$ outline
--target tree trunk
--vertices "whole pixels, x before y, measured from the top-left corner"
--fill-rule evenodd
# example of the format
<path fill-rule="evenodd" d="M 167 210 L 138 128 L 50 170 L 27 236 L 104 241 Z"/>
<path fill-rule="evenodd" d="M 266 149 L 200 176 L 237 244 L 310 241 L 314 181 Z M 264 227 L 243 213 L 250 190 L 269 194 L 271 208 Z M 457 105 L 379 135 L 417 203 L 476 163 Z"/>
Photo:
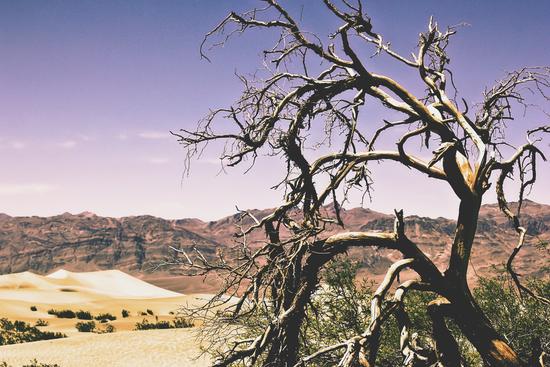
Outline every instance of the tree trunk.
<path fill-rule="evenodd" d="M 301 257 L 297 257 L 295 261 L 295 270 L 291 278 L 298 280 L 296 286 L 291 287 L 293 291 L 285 293 L 285 302 L 283 302 L 283 310 L 291 310 L 281 324 L 278 335 L 271 347 L 264 363 L 264 367 L 292 367 L 298 362 L 300 329 L 305 318 L 306 306 L 319 283 L 318 279 L 321 268 L 336 255 L 344 251 L 344 248 L 338 249 L 331 251 L 325 252 L 318 248 L 316 253 L 315 250 L 305 261 L 303 267 L 301 265 Z"/>
<path fill-rule="evenodd" d="M 445 316 L 447 316 L 450 305 L 449 301 L 443 298 L 438 298 L 428 304 L 427 310 L 432 322 L 432 336 L 435 343 L 435 348 L 438 361 L 442 367 L 461 367 L 461 357 L 459 347 L 456 341 L 446 325 Z"/>
<path fill-rule="evenodd" d="M 450 289 L 446 296 L 452 303 L 454 311 L 453 318 L 463 333 L 479 352 L 487 367 L 527 367 L 525 363 L 521 361 L 517 355 L 507 343 L 492 326 L 490 321 L 485 315 L 472 296 L 467 281 L 467 272 L 472 248 L 477 227 L 477 223 L 481 202 L 481 195 L 475 193 L 462 199 L 460 205 L 456 231 L 451 254 L 450 265 L 445 273 Z"/>
<path fill-rule="evenodd" d="M 269 351 L 263 366 L 266 367 L 293 367 L 296 363 L 298 359 L 299 341 L 299 330 L 302 323 L 303 317 L 298 317 L 298 314 L 297 317 L 293 317 L 285 328 L 280 331 L 279 336 L 275 340 L 278 342 L 273 343 Z"/>
<path fill-rule="evenodd" d="M 463 333 L 474 346 L 481 356 L 484 362 L 487 367 L 527 367 L 527 364 L 520 360 L 518 356 L 494 328 L 491 324 L 490 320 L 486 317 L 473 298 L 470 292 L 466 292 L 451 298 L 454 310 L 453 318 Z"/>

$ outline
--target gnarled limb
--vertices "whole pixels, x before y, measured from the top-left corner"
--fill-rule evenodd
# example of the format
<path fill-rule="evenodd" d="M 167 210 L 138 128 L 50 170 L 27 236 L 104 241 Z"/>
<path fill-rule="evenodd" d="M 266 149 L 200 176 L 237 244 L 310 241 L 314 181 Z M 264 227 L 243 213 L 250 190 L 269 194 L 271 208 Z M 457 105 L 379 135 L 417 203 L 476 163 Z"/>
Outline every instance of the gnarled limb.
<path fill-rule="evenodd" d="M 546 304 L 550 304 L 550 300 L 536 294 L 530 289 L 521 283 L 519 276 L 513 269 L 513 261 L 524 245 L 526 233 L 526 229 L 520 225 L 519 213 L 521 209 L 524 191 L 536 181 L 536 163 L 537 155 L 539 155 L 545 160 L 547 159 L 538 148 L 534 146 L 532 142 L 522 146 L 507 160 L 494 165 L 501 171 L 496 184 L 497 197 L 500 209 L 510 220 L 515 230 L 518 234 L 518 242 L 510 255 L 506 264 L 506 268 L 518 290 L 520 297 L 523 297 L 524 293 Z M 522 156 L 530 160 L 526 163 L 532 166 L 531 178 L 526 180 L 524 174 L 520 174 L 521 183 L 517 213 L 513 213 L 509 207 L 504 191 L 504 183 L 506 179 L 512 172 L 514 165 L 522 160 Z"/>
<path fill-rule="evenodd" d="M 432 366 L 435 361 L 435 354 L 430 350 L 421 350 L 416 344 L 417 333 L 411 333 L 411 323 L 403 302 L 406 295 L 409 289 L 427 290 L 431 290 L 430 286 L 412 279 L 399 286 L 395 292 L 392 302 L 396 303 L 397 307 L 395 313 L 400 332 L 400 350 L 404 357 L 403 364 L 404 367 L 417 367 L 420 365 Z"/>
<path fill-rule="evenodd" d="M 489 190 L 493 171 L 500 174 L 495 186 L 501 209 L 511 218 L 521 238 L 508 263 L 508 268 L 521 293 L 528 293 L 513 270 L 513 260 L 523 245 L 525 232 L 519 224 L 519 213 L 511 214 L 504 197 L 503 183 L 516 165 L 520 173 L 520 203 L 525 192 L 536 181 L 536 158 L 542 154 L 532 137 L 550 131 L 548 127 L 530 128 L 528 142 L 507 160 L 502 159 L 501 147 L 511 145 L 505 139 L 506 121 L 511 121 L 513 104 L 527 105 L 521 89 L 527 87 L 548 100 L 550 68 L 525 68 L 510 74 L 486 93 L 476 115 L 472 117 L 465 99 L 463 111 L 457 103 L 447 46 L 457 28 L 451 27 L 444 31 L 430 18 L 427 31 L 420 35 L 418 48 L 412 58 L 401 55 L 376 31 L 361 2 L 323 0 L 321 5 L 340 23 L 327 40 L 304 31 L 300 19 L 275 0 L 263 0 L 265 6 L 239 14 L 232 12 L 207 35 L 200 53 L 216 36 L 222 39 L 213 45 L 224 45 L 232 35 L 256 29 L 272 30 L 277 35 L 274 46 L 264 50 L 266 68 L 251 77 L 238 76 L 243 85 L 242 95 L 233 106 L 214 111 L 201 122 L 196 131 L 182 131 L 175 134 L 187 149 L 188 159 L 199 156 L 205 146 L 213 142 L 223 142 L 222 163 L 230 167 L 249 161 L 252 167 L 263 154 L 281 157 L 286 171 L 274 187 L 284 189 L 283 203 L 271 212 L 240 227 L 232 260 L 222 254 L 213 260 L 196 249 L 192 254 L 180 253 L 184 265 L 201 275 L 217 271 L 225 274 L 225 285 L 205 310 L 225 306 L 229 313 L 221 313 L 228 323 L 247 320 L 260 311 L 267 324 L 255 324 L 253 334 L 229 348 L 219 361 L 220 366 L 240 361 L 286 366 L 305 364 L 324 354 L 346 348 L 340 365 L 373 365 L 376 359 L 378 337 L 383 320 L 391 314 L 397 315 L 402 333 L 401 349 L 408 361 L 430 358 L 415 349 L 401 300 L 405 290 L 399 287 L 394 304 L 383 299 L 401 267 L 411 267 L 432 290 L 450 303 L 430 306 L 441 363 L 458 365 L 459 358 L 443 317 L 452 318 L 490 367 L 526 366 L 490 323 L 472 297 L 467 281 L 467 273 L 477 227 L 477 221 L 483 196 Z M 420 248 L 405 236 L 403 213 L 397 212 L 394 232 L 348 232 L 326 235 L 326 230 L 336 225 L 346 227 L 339 213 L 353 188 L 371 195 L 372 179 L 369 168 L 372 163 L 391 161 L 448 184 L 461 202 L 448 266 L 444 275 Z M 306 315 L 305 310 L 319 285 L 322 268 L 337 255 L 358 247 L 380 247 L 399 251 L 405 259 L 392 266 L 372 301 L 371 323 L 364 333 L 307 356 L 300 355 L 300 328 Z M 414 72 L 425 89 L 421 94 L 407 89 L 404 83 L 381 72 L 374 72 L 357 45 L 373 47 L 375 55 L 384 56 Z M 372 126 L 362 111 L 372 103 L 384 107 L 398 122 Z M 247 244 L 247 235 L 256 230 L 266 231 L 266 242 L 255 246 Z M 422 147 L 439 144 L 431 155 L 413 147 L 412 140 L 420 141 Z M 405 130 L 399 138 L 390 134 L 396 127 Z M 396 145 L 389 148 L 378 148 L 389 139 Z M 333 214 L 324 209 L 329 203 L 334 207 Z"/>

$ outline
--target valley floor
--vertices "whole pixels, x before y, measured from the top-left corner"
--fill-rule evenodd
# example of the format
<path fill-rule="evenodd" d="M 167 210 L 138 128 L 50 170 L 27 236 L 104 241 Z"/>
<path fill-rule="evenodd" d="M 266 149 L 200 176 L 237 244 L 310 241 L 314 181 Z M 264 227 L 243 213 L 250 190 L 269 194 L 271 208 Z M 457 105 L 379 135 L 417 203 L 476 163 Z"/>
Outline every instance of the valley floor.
<path fill-rule="evenodd" d="M 196 367 L 209 366 L 207 356 L 200 357 L 200 353 L 193 329 L 169 329 L 167 330 L 123 331 L 110 334 L 82 334 L 63 339 L 2 346 L 0 348 L 0 361 L 5 361 L 14 366 L 20 366 L 35 358 L 41 363 L 56 363 L 63 367 L 149 367 L 153 366 L 160 367 Z"/>

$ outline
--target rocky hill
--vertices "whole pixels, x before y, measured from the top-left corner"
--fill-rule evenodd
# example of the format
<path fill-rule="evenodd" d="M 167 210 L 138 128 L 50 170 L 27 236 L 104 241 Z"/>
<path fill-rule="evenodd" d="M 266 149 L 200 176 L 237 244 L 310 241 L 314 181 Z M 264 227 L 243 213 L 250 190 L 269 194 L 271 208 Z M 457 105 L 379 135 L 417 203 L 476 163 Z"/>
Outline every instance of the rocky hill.
<path fill-rule="evenodd" d="M 216 279 L 191 279 L 181 276 L 181 270 L 174 266 L 157 269 L 157 265 L 173 253 L 169 246 L 190 249 L 194 244 L 207 256 L 214 256 L 217 250 L 232 246 L 239 216 L 235 215 L 209 222 L 193 219 L 170 220 L 149 216 L 140 216 L 117 218 L 100 217 L 91 213 L 71 214 L 66 213 L 58 216 L 48 217 L 12 217 L 0 213 L 0 274 L 27 271 L 48 273 L 60 268 L 77 271 L 87 271 L 109 269 L 119 269 L 159 285 L 179 291 L 199 291 L 210 290 L 215 287 Z M 517 236 L 506 219 L 495 204 L 483 206 L 480 215 L 476 245 L 473 252 L 470 278 L 494 273 L 495 267 L 503 264 L 517 241 Z M 516 267 L 520 274 L 542 276 L 548 275 L 549 251 L 539 244 L 550 241 L 550 206 L 526 200 L 522 210 L 522 220 L 528 231 L 527 244 L 518 257 Z M 412 215 L 406 218 L 407 232 L 410 238 L 421 246 L 440 268 L 444 269 L 450 250 L 455 221 L 444 218 L 429 218 Z M 393 216 L 361 208 L 343 210 L 342 217 L 347 230 L 390 230 L 393 226 Z M 354 250 L 350 255 L 362 263 L 361 273 L 378 279 L 390 263 L 400 256 L 392 251 L 374 249 Z M 265 240 L 261 232 L 249 237 L 249 241 L 258 243 Z M 255 210 L 254 214 L 259 217 L 269 212 Z M 332 228 L 331 233 L 341 229 Z"/>

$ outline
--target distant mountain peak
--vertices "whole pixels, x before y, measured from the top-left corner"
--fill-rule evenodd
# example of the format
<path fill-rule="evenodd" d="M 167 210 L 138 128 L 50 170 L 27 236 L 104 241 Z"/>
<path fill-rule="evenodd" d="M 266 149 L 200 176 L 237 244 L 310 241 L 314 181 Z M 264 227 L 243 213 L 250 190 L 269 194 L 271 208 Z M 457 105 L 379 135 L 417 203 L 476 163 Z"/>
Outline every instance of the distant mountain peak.
<path fill-rule="evenodd" d="M 90 211 L 84 211 L 78 214 L 77 215 L 77 216 L 84 217 L 94 217 L 98 216 L 94 213 Z"/>

